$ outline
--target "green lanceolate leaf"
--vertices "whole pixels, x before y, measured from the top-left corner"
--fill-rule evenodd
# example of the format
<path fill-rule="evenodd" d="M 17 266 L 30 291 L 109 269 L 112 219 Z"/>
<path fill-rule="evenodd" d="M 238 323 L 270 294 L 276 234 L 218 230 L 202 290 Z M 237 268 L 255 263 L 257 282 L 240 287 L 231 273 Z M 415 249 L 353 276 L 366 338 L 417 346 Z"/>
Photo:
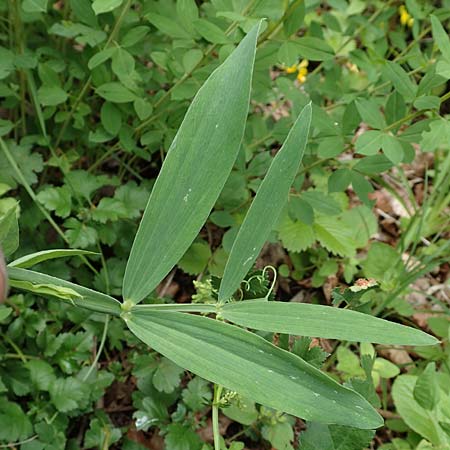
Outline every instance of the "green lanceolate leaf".
<path fill-rule="evenodd" d="M 269 302 L 257 300 L 225 304 L 220 313 L 223 318 L 239 325 L 260 330 L 306 336 L 354 341 L 396 345 L 433 345 L 439 343 L 437 339 L 419 330 L 381 319 L 355 311 L 302 303 Z"/>
<path fill-rule="evenodd" d="M 51 284 L 44 284 L 32 283 L 28 281 L 24 281 L 10 280 L 11 287 L 13 287 L 35 293 L 41 295 L 48 295 L 56 297 L 64 300 L 68 300 L 74 305 L 74 299 L 82 299 L 82 296 L 72 289 Z"/>
<path fill-rule="evenodd" d="M 94 252 L 76 249 L 54 249 L 52 250 L 48 250 L 37 252 L 32 254 L 26 255 L 17 259 L 9 264 L 10 267 L 27 268 L 45 261 L 58 258 L 75 256 L 84 255 L 99 255 Z"/>
<path fill-rule="evenodd" d="M 152 312 L 132 308 L 131 312 L 124 317 L 129 328 L 138 338 L 179 365 L 204 378 L 233 390 L 257 402 L 305 419 L 319 421 L 323 423 L 334 423 L 367 429 L 379 427 L 384 423 L 381 418 L 365 399 L 355 392 L 342 386 L 297 356 L 274 346 L 263 338 L 235 326 L 204 317 L 174 312 Z"/>
<path fill-rule="evenodd" d="M 275 157 L 240 228 L 232 247 L 229 259 L 225 268 L 223 279 L 219 291 L 219 300 L 229 298 L 237 288 L 251 267 L 278 219 L 288 199 L 289 191 L 297 173 L 306 147 L 311 120 L 312 105 L 308 104 L 301 112 L 289 133 L 282 147 Z"/>
<path fill-rule="evenodd" d="M 49 275 L 15 267 L 8 267 L 8 273 L 11 285 L 21 289 L 36 292 L 33 287 L 42 288 L 39 293 L 43 295 L 50 295 L 55 296 L 64 300 L 63 296 L 56 294 L 66 293 L 68 302 L 74 305 L 98 312 L 110 314 L 118 316 L 121 312 L 121 304 L 115 299 L 107 295 L 78 285 Z M 78 295 L 70 295 L 71 291 Z M 43 292 L 43 288 L 46 288 L 46 292 Z M 64 289 L 69 290 L 65 292 Z M 57 289 L 62 288 L 62 290 Z"/>
<path fill-rule="evenodd" d="M 184 254 L 197 235 L 206 220 L 226 181 L 236 158 L 243 135 L 248 109 L 253 66 L 257 39 L 259 28 L 259 23 L 248 34 L 233 53 L 227 59 L 208 79 L 198 92 L 191 105 L 171 146 L 155 184 L 135 239 L 127 265 L 123 285 L 123 294 L 125 299 L 139 302 L 152 291 Z"/>

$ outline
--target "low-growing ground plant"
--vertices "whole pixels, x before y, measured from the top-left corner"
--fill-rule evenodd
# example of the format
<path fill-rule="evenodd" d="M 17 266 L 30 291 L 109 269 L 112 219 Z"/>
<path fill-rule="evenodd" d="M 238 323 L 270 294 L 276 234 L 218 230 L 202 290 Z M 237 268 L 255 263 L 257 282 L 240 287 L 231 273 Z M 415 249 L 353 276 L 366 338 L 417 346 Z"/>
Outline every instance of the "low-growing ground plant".
<path fill-rule="evenodd" d="M 4 271 L 0 264 L 0 317 L 0 446 L 29 450 L 98 449 L 211 450 L 213 444 L 222 450 L 338 450 L 442 450 L 450 445 L 448 338 L 449 334 L 449 113 L 450 10 L 447 2 L 416 1 L 220 0 L 0 0 L 0 239 L 11 283 L 7 297 Z"/>
<path fill-rule="evenodd" d="M 269 407 L 318 423 L 343 425 L 363 429 L 373 429 L 383 425 L 383 420 L 366 399 L 353 389 L 341 385 L 298 356 L 278 348 L 248 329 L 288 334 L 394 345 L 434 345 L 438 340 L 421 331 L 354 311 L 323 306 L 269 301 L 269 297 L 238 301 L 235 296 L 286 204 L 290 188 L 298 171 L 306 146 L 313 112 L 311 103 L 304 106 L 281 148 L 273 160 L 237 233 L 218 290 L 203 302 L 170 305 L 140 304 L 172 269 L 193 242 L 210 213 L 230 173 L 242 141 L 248 109 L 256 45 L 261 24 L 256 24 L 236 49 L 208 78 L 195 96 L 173 141 L 154 185 L 128 259 L 123 282 L 123 300 L 121 304 L 111 296 L 27 268 L 44 261 L 73 254 L 86 255 L 90 252 L 73 250 L 48 250 L 21 257 L 7 265 L 11 286 L 38 294 L 54 296 L 73 305 L 100 313 L 121 317 L 134 335 L 179 366 L 215 383 L 212 413 L 215 450 L 221 449 L 218 414 L 224 388 Z M 2 142 L 4 152 L 14 168 L 14 160 L 6 144 Z"/>

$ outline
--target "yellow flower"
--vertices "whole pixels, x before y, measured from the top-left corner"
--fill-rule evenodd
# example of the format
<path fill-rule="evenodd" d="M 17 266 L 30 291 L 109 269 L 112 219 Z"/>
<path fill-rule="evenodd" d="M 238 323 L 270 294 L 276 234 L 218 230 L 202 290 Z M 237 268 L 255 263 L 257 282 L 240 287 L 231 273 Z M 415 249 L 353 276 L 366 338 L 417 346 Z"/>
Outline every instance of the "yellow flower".
<path fill-rule="evenodd" d="M 287 74 L 291 74 L 296 72 L 297 70 L 297 64 L 295 64 L 289 67 L 285 67 L 284 69 Z"/>
<path fill-rule="evenodd" d="M 401 5 L 398 10 L 400 18 L 400 23 L 404 26 L 412 27 L 414 22 L 414 18 L 409 14 L 405 6 Z"/>
<path fill-rule="evenodd" d="M 298 66 L 298 70 L 297 79 L 300 83 L 304 83 L 306 81 L 306 77 L 308 73 L 308 71 L 307 67 L 309 63 L 309 61 L 305 59 L 303 60 L 302 60 Z"/>

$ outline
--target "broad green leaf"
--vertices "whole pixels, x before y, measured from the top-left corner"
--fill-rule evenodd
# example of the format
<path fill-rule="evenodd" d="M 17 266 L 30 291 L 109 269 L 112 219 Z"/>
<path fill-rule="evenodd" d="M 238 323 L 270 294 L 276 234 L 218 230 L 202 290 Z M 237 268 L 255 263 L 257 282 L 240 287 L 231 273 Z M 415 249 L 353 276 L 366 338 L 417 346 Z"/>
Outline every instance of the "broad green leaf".
<path fill-rule="evenodd" d="M 28 268 L 41 262 L 57 258 L 68 257 L 82 255 L 98 255 L 98 253 L 83 250 L 75 249 L 52 249 L 38 252 L 23 256 L 15 260 L 9 264 L 9 267 Z"/>
<path fill-rule="evenodd" d="M 333 425 L 332 426 L 315 422 L 308 423 L 307 430 L 300 434 L 300 446 L 301 450 L 360 450 L 368 447 L 374 435 L 374 431 L 364 430 L 360 430 L 350 427 L 345 427 Z"/>
<path fill-rule="evenodd" d="M 132 92 L 120 83 L 116 82 L 110 82 L 102 85 L 97 88 L 96 91 L 101 97 L 113 103 L 125 103 L 133 101 L 139 97 Z"/>
<path fill-rule="evenodd" d="M 191 38 L 190 34 L 186 31 L 175 21 L 168 17 L 151 12 L 146 17 L 156 28 L 165 34 L 173 38 L 185 39 L 189 39 Z"/>
<path fill-rule="evenodd" d="M 393 165 L 387 157 L 381 154 L 376 154 L 378 155 L 369 156 L 359 160 L 354 167 L 354 169 L 359 171 L 365 174 L 377 174 L 385 171 L 391 168 Z"/>
<path fill-rule="evenodd" d="M 37 13 L 46 12 L 47 10 L 47 6 L 48 0 L 24 0 L 22 3 L 22 8 L 25 12 L 30 13 Z"/>
<path fill-rule="evenodd" d="M 109 47 L 103 50 L 102 50 L 91 57 L 88 62 L 88 67 L 91 71 L 92 70 L 104 62 L 111 58 L 116 51 L 117 51 L 117 47 Z"/>
<path fill-rule="evenodd" d="M 382 139 L 382 150 L 385 155 L 392 163 L 397 164 L 403 160 L 404 156 L 404 151 L 400 141 L 395 137 L 391 135 L 387 134 L 383 134 Z"/>
<path fill-rule="evenodd" d="M 356 106 L 359 113 L 363 121 L 372 127 L 378 129 L 382 129 L 386 127 L 386 123 L 383 115 L 380 111 L 379 107 L 377 103 L 371 100 L 363 99 L 358 99 L 356 102 Z M 364 133 L 367 134 L 368 132 Z"/>
<path fill-rule="evenodd" d="M 0 322 L 6 319 L 11 313 L 13 311 L 12 308 L 7 307 L 3 305 L 0 305 Z"/>
<path fill-rule="evenodd" d="M 348 168 L 343 168 L 335 171 L 331 174 L 328 180 L 328 192 L 341 192 L 345 190 L 351 182 L 351 177 L 352 173 Z"/>
<path fill-rule="evenodd" d="M 438 382 L 436 371 L 435 362 L 430 362 L 421 375 L 417 379 L 413 392 L 415 400 L 420 404 L 420 406 L 428 410 L 434 410 L 440 399 L 440 388 Z"/>
<path fill-rule="evenodd" d="M 256 44 L 259 28 L 259 24 L 253 28 L 236 49 L 219 68 L 215 70 L 198 92 L 191 104 L 178 132 L 173 141 L 153 189 L 130 254 L 123 283 L 123 298 L 138 302 L 150 293 L 179 260 L 190 246 L 206 220 L 220 193 L 228 177 L 238 153 L 243 135 L 248 109 L 252 75 Z"/>
<path fill-rule="evenodd" d="M 122 4 L 123 0 L 95 0 L 92 4 L 92 8 L 94 11 L 96 15 L 102 14 L 103 13 L 111 12 Z"/>
<path fill-rule="evenodd" d="M 273 160 L 266 176 L 261 184 L 237 235 L 232 247 L 229 259 L 226 265 L 218 296 L 220 300 L 230 298 L 254 263 L 268 236 L 274 227 L 287 201 L 290 188 L 298 171 L 307 143 L 311 119 L 311 104 L 307 104 L 302 110 L 287 137 L 282 147 Z"/>
<path fill-rule="evenodd" d="M 177 0 L 176 5 L 177 16 L 179 21 L 180 21 L 184 28 L 192 34 L 194 33 L 194 27 L 193 25 L 194 21 L 198 19 L 199 12 L 195 0 Z"/>
<path fill-rule="evenodd" d="M 136 44 L 142 41 L 145 37 L 150 31 L 150 28 L 146 26 L 137 26 L 129 30 L 122 38 L 120 43 L 123 48 L 131 47 Z"/>
<path fill-rule="evenodd" d="M 253 300 L 241 301 L 243 302 L 230 303 L 223 306 L 220 313 L 223 318 L 241 326 L 265 331 L 334 339 L 395 345 L 433 345 L 439 342 L 436 338 L 419 330 L 381 319 L 355 311 L 311 304 Z"/>
<path fill-rule="evenodd" d="M 290 41 L 285 41 L 279 48 L 277 54 L 278 61 L 282 64 L 289 67 L 299 62 L 299 48 L 294 42 Z"/>
<path fill-rule="evenodd" d="M 317 190 L 313 190 L 302 193 L 301 198 L 310 204 L 311 207 L 319 213 L 329 216 L 337 215 L 341 212 L 341 208 L 338 202 L 332 197 Z"/>
<path fill-rule="evenodd" d="M 71 304 L 91 310 L 119 316 L 121 312 L 121 304 L 115 299 L 107 295 L 75 284 L 49 275 L 15 267 L 8 267 L 8 274 L 12 283 L 15 280 L 21 282 L 26 282 L 32 285 L 49 285 L 69 289 L 77 294 L 82 298 L 74 297 L 69 300 Z"/>
<path fill-rule="evenodd" d="M 448 35 L 448 31 L 446 31 L 437 17 L 433 15 L 431 15 L 432 32 L 434 40 L 442 54 L 447 61 L 450 61 L 450 40 Z"/>
<path fill-rule="evenodd" d="M 122 124 L 122 116 L 121 112 L 118 107 L 113 104 L 109 102 L 105 102 L 101 108 L 100 114 L 101 122 L 106 131 L 112 135 L 112 136 L 116 136 L 119 132 L 121 128 Z M 135 101 L 142 100 L 140 99 L 136 99 Z"/>
<path fill-rule="evenodd" d="M 392 61 L 387 61 L 383 68 L 383 74 L 387 79 L 391 81 L 397 92 L 401 94 L 406 100 L 413 100 L 417 91 L 417 87 L 411 79 L 405 70 L 398 64 Z"/>
<path fill-rule="evenodd" d="M 398 412 L 409 427 L 435 445 L 447 449 L 450 445 L 450 438 L 439 424 L 441 417 L 446 417 L 445 412 L 445 407 L 450 400 L 450 396 L 445 392 L 441 390 L 443 410 L 438 406 L 436 411 L 430 411 L 425 409 L 415 400 L 413 392 L 417 380 L 417 376 L 407 375 L 402 375 L 397 377 L 393 385 L 392 392 L 394 403 Z"/>
<path fill-rule="evenodd" d="M 39 88 L 37 93 L 39 101 L 43 106 L 55 106 L 59 104 L 63 103 L 67 100 L 68 96 L 67 92 L 66 92 L 61 88 L 57 86 L 48 86 L 44 85 Z"/>
<path fill-rule="evenodd" d="M 381 418 L 365 399 L 355 392 L 342 386 L 297 356 L 278 348 L 259 336 L 234 326 L 208 318 L 175 312 L 152 312 L 136 306 L 124 318 L 131 331 L 142 341 L 180 366 L 204 378 L 233 390 L 257 402 L 305 419 L 353 426 L 365 429 L 380 427 L 383 422 Z"/>
<path fill-rule="evenodd" d="M 209 21 L 205 19 L 198 19 L 193 22 L 193 24 L 196 30 L 204 39 L 212 43 L 217 44 L 224 44 L 231 43 L 229 39 L 221 28 Z"/>
<path fill-rule="evenodd" d="M 298 49 L 299 55 L 303 58 L 315 61 L 319 61 L 326 60 L 330 59 L 334 57 L 334 52 L 332 48 L 323 40 L 315 37 L 303 37 L 293 41 L 296 45 Z"/>
<path fill-rule="evenodd" d="M 3 251 L 4 255 L 8 256 L 14 253 L 17 249 L 19 245 L 19 232 L 17 212 L 18 208 L 18 203 L 14 200 L 11 199 L 11 203 L 5 201 L 4 199 L 5 204 L 4 208 L 0 206 L 0 247 Z M 6 209 L 6 211 L 2 210 Z"/>
<path fill-rule="evenodd" d="M 381 147 L 382 143 L 383 133 L 377 130 L 369 130 L 359 136 L 356 142 L 355 148 L 357 153 L 365 155 L 373 155 L 377 154 Z"/>

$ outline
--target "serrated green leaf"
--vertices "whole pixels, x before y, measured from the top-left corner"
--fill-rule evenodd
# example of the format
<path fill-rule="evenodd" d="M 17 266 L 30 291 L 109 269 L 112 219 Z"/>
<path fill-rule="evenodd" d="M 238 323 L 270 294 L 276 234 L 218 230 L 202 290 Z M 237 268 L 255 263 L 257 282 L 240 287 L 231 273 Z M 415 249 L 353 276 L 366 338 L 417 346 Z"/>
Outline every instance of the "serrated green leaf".
<path fill-rule="evenodd" d="M 258 23 L 224 63 L 212 74 L 199 91 L 193 101 L 177 134 L 174 139 L 152 191 L 149 201 L 133 245 L 126 269 L 123 286 L 124 298 L 138 302 L 151 292 L 182 256 L 193 241 L 206 220 L 226 181 L 236 158 L 243 135 L 248 110 L 252 71 L 257 37 L 259 29 Z"/>
<path fill-rule="evenodd" d="M 311 119 L 311 105 L 307 105 L 302 110 L 287 137 L 282 147 L 274 158 L 267 174 L 261 184 L 235 239 L 224 273 L 218 296 L 219 301 L 230 297 L 238 287 L 252 266 L 279 217 L 287 201 L 290 188 L 298 171 L 307 143 Z"/>
<path fill-rule="evenodd" d="M 0 428 L 0 440 L 8 442 L 14 442 L 19 440 L 23 440 L 31 436 L 33 431 L 33 427 L 28 417 L 17 403 L 9 402 L 4 398 L 0 398 L 0 422 L 2 425 Z"/>
<path fill-rule="evenodd" d="M 44 205 L 46 209 L 50 211 L 54 211 L 57 216 L 64 218 L 69 216 L 72 208 L 72 202 L 71 191 L 68 186 L 54 187 L 53 185 L 52 187 L 48 187 L 40 191 L 37 195 L 37 199 Z"/>
<path fill-rule="evenodd" d="M 174 391 L 178 386 L 180 382 L 181 376 L 185 370 L 175 364 L 170 360 L 166 358 L 162 358 L 159 362 L 153 376 L 152 382 L 156 389 L 160 392 L 170 393 Z"/>
<path fill-rule="evenodd" d="M 201 273 L 206 267 L 211 257 L 211 251 L 208 242 L 194 242 L 189 248 L 177 265 L 185 272 L 192 275 L 197 275 Z"/>
<path fill-rule="evenodd" d="M 271 332 L 277 332 L 305 336 L 354 341 L 380 343 L 396 345 L 434 345 L 439 342 L 436 338 L 416 329 L 404 326 L 365 314 L 350 310 L 310 304 L 254 300 L 225 304 L 221 309 L 220 313 L 223 318 L 244 327 Z"/>
<path fill-rule="evenodd" d="M 321 216 L 317 218 L 313 228 L 317 239 L 326 249 L 335 254 L 343 256 L 353 256 L 356 250 L 351 231 L 339 221 L 332 217 Z"/>
<path fill-rule="evenodd" d="M 203 409 L 207 405 L 211 402 L 212 398 L 212 394 L 211 390 L 210 383 L 200 377 L 196 377 L 188 383 L 187 388 L 182 391 L 182 395 L 183 401 L 191 410 L 195 411 L 199 411 Z"/>
<path fill-rule="evenodd" d="M 63 222 L 66 229 L 65 234 L 71 246 L 77 248 L 86 248 L 95 245 L 97 241 L 97 230 L 72 217 Z"/>
<path fill-rule="evenodd" d="M 281 222 L 278 227 L 279 238 L 286 249 L 293 252 L 299 252 L 305 250 L 315 242 L 315 235 L 312 226 L 306 224 L 300 221 L 293 221 L 287 215 Z"/>
<path fill-rule="evenodd" d="M 79 402 L 82 400 L 86 393 L 86 385 L 77 379 L 72 377 L 66 378 L 58 378 L 50 384 L 49 389 L 50 397 L 51 401 L 58 411 L 63 412 L 69 412 L 79 407 Z"/>
<path fill-rule="evenodd" d="M 237 327 L 208 318 L 175 312 L 153 312 L 136 305 L 125 319 L 129 328 L 138 338 L 182 367 L 204 378 L 233 390 L 262 404 L 310 420 L 319 420 L 325 423 L 351 424 L 364 429 L 375 428 L 382 425 L 383 421 L 377 413 L 360 395 L 342 386 L 298 357 L 274 346 L 262 338 Z"/>

